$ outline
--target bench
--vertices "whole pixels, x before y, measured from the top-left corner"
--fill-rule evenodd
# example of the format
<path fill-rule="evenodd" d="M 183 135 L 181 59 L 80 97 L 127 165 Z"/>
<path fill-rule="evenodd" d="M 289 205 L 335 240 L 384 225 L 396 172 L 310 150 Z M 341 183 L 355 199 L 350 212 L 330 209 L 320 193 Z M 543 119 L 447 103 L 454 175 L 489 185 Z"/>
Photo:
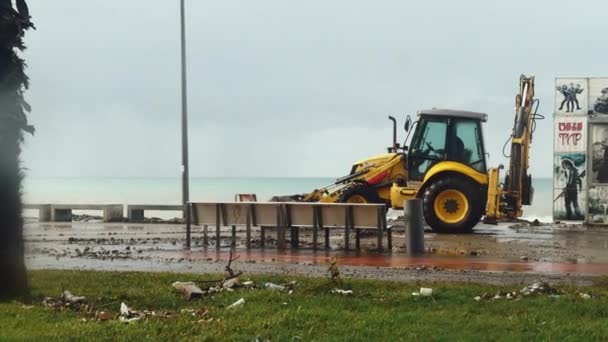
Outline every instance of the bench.
<path fill-rule="evenodd" d="M 50 212 L 52 222 L 72 222 L 72 210 L 103 210 L 103 222 L 121 222 L 123 219 L 123 204 L 106 204 L 102 205 L 80 204 L 50 204 L 51 214 Z"/>
<path fill-rule="evenodd" d="M 216 247 L 220 249 L 220 230 L 222 226 L 232 226 L 232 246 L 236 245 L 236 226 L 246 226 L 246 247 L 251 248 L 251 226 L 258 226 L 264 228 L 273 227 L 277 229 L 277 248 L 285 249 L 287 228 L 291 230 L 291 238 L 292 248 L 298 248 L 299 242 L 299 228 L 304 227 L 312 229 L 313 249 L 318 249 L 318 231 L 325 231 L 325 247 L 329 249 L 329 230 L 337 228 L 344 229 L 344 250 L 350 250 L 350 233 L 355 231 L 355 248 L 360 249 L 360 231 L 374 229 L 377 233 L 377 249 L 382 250 L 383 233 L 387 228 L 385 204 L 309 203 L 285 202 L 244 202 L 240 203 L 228 202 L 205 202 L 203 203 L 191 203 L 193 224 L 206 226 L 212 225 L 216 227 Z M 389 248 L 392 248 L 391 233 L 388 229 L 387 239 Z M 260 230 L 262 246 L 265 239 L 265 229 Z M 204 241 L 208 240 L 204 229 Z"/>
<path fill-rule="evenodd" d="M 145 211 L 181 211 L 184 218 L 185 212 L 184 214 L 185 209 L 183 205 L 127 205 L 127 217 L 130 222 L 140 222 L 144 221 L 145 217 Z"/>
<path fill-rule="evenodd" d="M 47 222 L 51 221 L 51 205 L 49 204 L 24 204 L 22 209 L 31 210 L 37 210 L 38 212 L 38 218 L 39 222 Z"/>

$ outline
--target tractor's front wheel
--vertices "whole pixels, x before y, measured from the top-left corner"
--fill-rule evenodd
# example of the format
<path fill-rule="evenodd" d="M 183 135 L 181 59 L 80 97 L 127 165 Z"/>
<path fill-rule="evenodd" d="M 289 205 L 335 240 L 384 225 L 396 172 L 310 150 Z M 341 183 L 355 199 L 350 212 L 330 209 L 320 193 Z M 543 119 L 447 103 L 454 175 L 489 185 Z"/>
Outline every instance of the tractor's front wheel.
<path fill-rule="evenodd" d="M 434 181 L 431 185 L 426 188 L 423 195 L 423 210 L 426 221 L 436 233 L 469 233 L 480 220 L 484 210 L 486 200 L 481 198 L 482 191 L 480 186 L 474 182 L 460 177 L 453 177 L 447 176 Z"/>
<path fill-rule="evenodd" d="M 376 190 L 373 188 L 365 184 L 356 184 L 351 186 L 350 186 L 342 191 L 338 199 L 338 203 L 383 203 Z"/>

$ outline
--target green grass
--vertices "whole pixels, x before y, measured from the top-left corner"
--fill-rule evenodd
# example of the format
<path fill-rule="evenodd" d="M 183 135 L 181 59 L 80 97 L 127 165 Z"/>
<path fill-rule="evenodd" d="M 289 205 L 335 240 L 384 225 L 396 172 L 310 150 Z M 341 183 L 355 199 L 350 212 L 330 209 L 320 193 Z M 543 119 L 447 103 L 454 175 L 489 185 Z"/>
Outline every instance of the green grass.
<path fill-rule="evenodd" d="M 259 284 L 267 281 L 280 282 L 298 280 L 298 286 L 292 295 L 260 289 L 218 293 L 213 296 L 188 302 L 174 293 L 171 284 L 177 280 L 203 279 L 196 275 L 156 273 L 127 273 L 52 271 L 35 271 L 30 273 L 35 305 L 32 309 L 20 303 L 0 303 L 0 341 L 41 340 L 127 340 L 136 341 L 215 340 L 252 341 L 257 336 L 278 341 L 425 340 L 608 340 L 608 292 L 602 287 L 581 289 L 567 288 L 569 294 L 556 298 L 542 296 L 514 301 L 487 301 L 477 302 L 472 298 L 485 292 L 493 293 L 500 289 L 517 290 L 519 286 L 502 288 L 486 285 L 462 284 L 407 284 L 390 282 L 345 280 L 342 287 L 352 289 L 355 294 L 348 297 L 329 293 L 333 287 L 327 279 L 280 276 L 257 276 L 251 278 Z M 63 286 L 77 295 L 85 295 L 94 306 L 107 305 L 103 308 L 117 312 L 122 301 L 135 309 L 171 310 L 178 313 L 174 317 L 163 319 L 152 319 L 126 324 L 114 320 L 103 322 L 91 321 L 91 315 L 83 312 L 58 311 L 40 305 L 44 296 L 59 296 Z M 211 322 L 198 322 L 200 318 L 178 312 L 185 308 L 207 308 Z M 432 298 L 410 296 L 421 285 L 433 287 L 436 293 Z M 224 308 L 242 297 L 247 303 L 241 308 L 229 310 Z M 577 290 L 591 293 L 595 298 L 585 300 L 576 295 Z"/>

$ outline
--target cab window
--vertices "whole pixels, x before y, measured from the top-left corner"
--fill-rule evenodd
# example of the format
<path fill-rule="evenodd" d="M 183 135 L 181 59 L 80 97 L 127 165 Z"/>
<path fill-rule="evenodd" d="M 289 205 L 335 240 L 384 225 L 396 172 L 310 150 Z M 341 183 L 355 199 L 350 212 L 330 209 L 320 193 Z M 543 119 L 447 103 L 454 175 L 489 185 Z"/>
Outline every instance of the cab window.
<path fill-rule="evenodd" d="M 453 129 L 454 135 L 454 143 L 450 144 L 449 159 L 468 165 L 480 172 L 486 173 L 485 156 L 482 141 L 481 131 L 479 122 L 474 120 L 458 119 L 454 121 Z"/>
<path fill-rule="evenodd" d="M 446 159 L 446 141 L 448 124 L 446 119 L 435 119 L 431 120 L 427 119 L 422 121 L 420 130 L 417 130 L 417 135 L 413 138 L 408 159 L 410 164 L 409 170 L 411 179 L 418 180 L 422 179 L 425 173 L 437 162 Z"/>

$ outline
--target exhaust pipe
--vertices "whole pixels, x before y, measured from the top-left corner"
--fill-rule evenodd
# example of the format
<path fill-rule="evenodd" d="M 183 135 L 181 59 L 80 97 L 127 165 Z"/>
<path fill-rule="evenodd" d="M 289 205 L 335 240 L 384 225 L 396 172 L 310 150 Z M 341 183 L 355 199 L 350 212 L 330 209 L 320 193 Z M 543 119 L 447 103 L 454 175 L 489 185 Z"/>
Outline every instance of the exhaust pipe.
<path fill-rule="evenodd" d="M 397 120 L 392 116 L 388 116 L 389 120 L 391 120 L 393 123 L 393 135 L 392 148 L 392 152 L 394 152 L 396 153 L 399 146 L 398 147 L 397 138 Z M 389 148 L 389 152 L 391 152 L 391 148 Z"/>

